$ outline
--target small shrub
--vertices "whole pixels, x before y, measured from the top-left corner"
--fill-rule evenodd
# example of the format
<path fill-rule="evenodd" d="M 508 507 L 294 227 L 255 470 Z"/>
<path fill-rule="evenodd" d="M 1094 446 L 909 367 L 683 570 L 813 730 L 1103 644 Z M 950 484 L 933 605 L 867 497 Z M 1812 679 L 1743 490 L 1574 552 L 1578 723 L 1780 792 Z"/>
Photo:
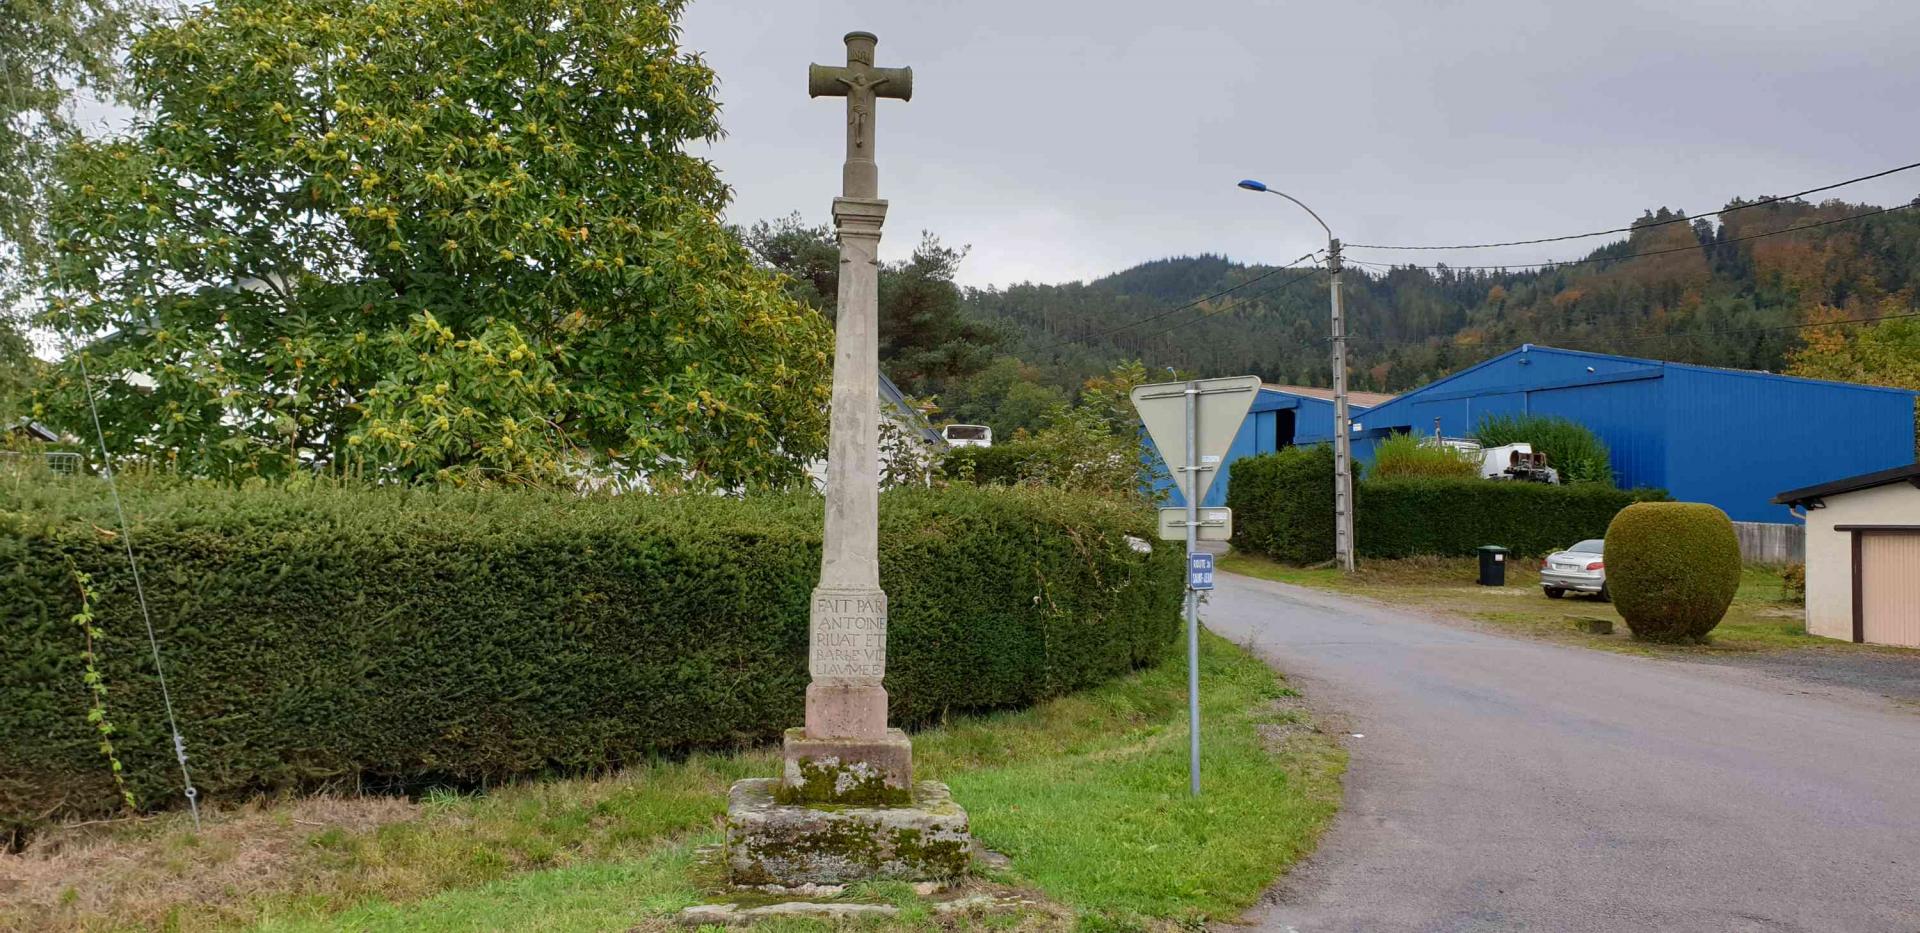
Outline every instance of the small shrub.
<path fill-rule="evenodd" d="M 1474 431 L 1475 439 L 1488 448 L 1523 442 L 1530 444 L 1536 452 L 1545 454 L 1549 465 L 1558 471 L 1563 482 L 1613 485 L 1614 479 L 1608 448 L 1590 429 L 1566 418 L 1528 415 L 1505 415 L 1485 417 Z"/>
<path fill-rule="evenodd" d="M 1365 475 L 1370 479 L 1417 478 L 1449 478 L 1478 479 L 1479 459 L 1455 448 L 1431 444 L 1413 434 L 1401 434 L 1382 439 L 1375 445 L 1371 464 L 1366 468 Z"/>
<path fill-rule="evenodd" d="M 1805 604 L 1805 567 L 1803 563 L 1791 563 L 1784 566 L 1781 571 L 1783 586 L 1783 601 L 1796 604 Z"/>
<path fill-rule="evenodd" d="M 1631 505 L 1615 516 L 1604 535 L 1608 586 L 1617 610 L 1638 640 L 1695 644 L 1704 640 L 1725 614 L 1740 583 L 1741 557 L 1732 523 L 1721 509 L 1702 503 L 1650 502 Z"/>

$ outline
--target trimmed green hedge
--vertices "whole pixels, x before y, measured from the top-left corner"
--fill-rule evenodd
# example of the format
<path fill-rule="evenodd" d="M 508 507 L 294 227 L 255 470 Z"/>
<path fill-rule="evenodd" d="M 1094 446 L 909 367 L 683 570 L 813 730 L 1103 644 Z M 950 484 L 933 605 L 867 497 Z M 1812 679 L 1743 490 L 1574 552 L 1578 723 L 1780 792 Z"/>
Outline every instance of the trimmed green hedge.
<path fill-rule="evenodd" d="M 1328 445 L 1305 447 L 1289 447 L 1270 453 L 1233 461 L 1228 479 L 1227 504 L 1234 514 L 1233 547 L 1294 563 L 1313 563 L 1332 559 L 1334 551 L 1334 454 Z"/>
<path fill-rule="evenodd" d="M 1614 517 L 1604 539 L 1608 587 L 1616 608 L 1638 640 L 1689 643 L 1702 641 L 1723 618 L 1739 586 L 1742 562 L 1735 530 L 1723 510 L 1702 503 L 1662 502 L 1634 504 Z"/>
<path fill-rule="evenodd" d="M 535 492 L 334 489 L 237 491 L 196 486 L 125 490 L 149 600 L 199 788 L 216 798 L 340 781 L 412 786 L 610 767 L 658 754 L 767 741 L 802 718 L 809 597 L 821 559 L 819 498 L 579 498 Z M 1053 490 L 961 489 L 895 491 L 882 497 L 881 582 L 891 598 L 888 685 L 896 724 L 921 724 L 955 711 L 1016 707 L 1102 681 L 1154 660 L 1178 632 L 1183 580 L 1177 547 L 1138 553 L 1126 538 L 1154 540 L 1149 510 Z M 103 486 L 86 479 L 0 491 L 0 827 L 113 810 L 116 797 L 87 715 L 73 567 L 92 575 L 114 741 L 143 806 L 177 805 L 180 790 L 134 593 Z"/>
<path fill-rule="evenodd" d="M 1597 484 L 1562 486 L 1471 478 L 1400 478 L 1363 481 L 1357 484 L 1355 533 L 1361 558 L 1399 558 L 1419 555 L 1468 556 L 1481 545 L 1498 544 L 1521 556 L 1545 554 L 1583 539 L 1602 537 L 1615 514 L 1632 503 L 1667 498 L 1663 490 L 1619 490 Z M 1227 501 L 1234 514 L 1234 547 L 1288 562 L 1308 565 L 1332 559 L 1334 552 L 1332 451 L 1323 445 L 1291 448 L 1233 462 Z"/>
<path fill-rule="evenodd" d="M 1357 490 L 1356 537 L 1361 557 L 1396 558 L 1420 555 L 1471 556 L 1480 545 L 1506 546 L 1515 556 L 1541 556 L 1581 540 L 1602 537 L 1616 514 L 1635 502 L 1666 498 L 1661 490 L 1621 490 L 1593 483 L 1562 485 L 1476 479 L 1399 479 L 1362 482 Z"/>

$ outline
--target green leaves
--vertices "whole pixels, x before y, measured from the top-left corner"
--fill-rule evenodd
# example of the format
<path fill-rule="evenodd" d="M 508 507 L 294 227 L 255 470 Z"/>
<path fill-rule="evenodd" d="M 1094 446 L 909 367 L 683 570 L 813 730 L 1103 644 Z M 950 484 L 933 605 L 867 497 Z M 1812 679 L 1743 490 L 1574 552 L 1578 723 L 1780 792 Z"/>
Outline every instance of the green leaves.
<path fill-rule="evenodd" d="M 554 482 L 620 473 L 662 485 L 714 488 L 788 485 L 824 446 L 827 325 L 788 297 L 715 219 L 727 189 L 686 144 L 719 133 L 712 71 L 675 42 L 675 0 L 593 3 L 534 0 L 224 0 L 145 33 L 132 52 L 134 80 L 155 111 L 129 138 L 74 145 L 63 154 L 53 216 L 61 264 L 48 278 L 63 294 L 45 323 L 89 337 L 89 364 L 99 373 L 145 376 L 98 380 L 115 452 L 219 478 L 278 477 L 320 466 L 390 479 Z M 84 410 L 71 359 L 39 397 L 47 417 L 73 425 Z"/>
<path fill-rule="evenodd" d="M 217 484 L 122 480 L 139 547 L 150 609 L 163 638 L 171 697 L 184 731 L 196 737 L 194 779 L 215 800 L 335 784 L 360 773 L 371 783 L 460 782 L 603 769 L 701 748 L 728 749 L 771 738 L 801 716 L 810 593 L 819 578 L 822 498 L 810 494 L 743 496 L 585 496 L 553 490 L 406 487 L 324 482 Z M 891 600 L 888 685 L 894 723 L 930 723 L 953 711 L 1007 709 L 1100 682 L 1161 657 L 1177 630 L 1182 578 L 1177 547 L 1137 552 L 1126 538 L 1151 539 L 1151 514 L 1137 503 L 1046 489 L 898 489 L 881 495 L 880 579 Z M 0 748 L 0 826 L 110 810 L 119 799 L 97 751 L 105 736 L 83 720 L 79 632 L 64 619 L 86 605 L 106 632 L 138 635 L 142 624 L 122 543 L 101 535 L 115 508 L 97 481 L 0 484 L 0 607 L 0 658 Z M 133 639 L 105 641 L 98 668 L 114 687 L 115 747 L 143 801 L 176 803 L 179 777 L 151 659 Z M 85 603 L 69 572 L 68 559 L 93 577 L 105 600 Z"/>
<path fill-rule="evenodd" d="M 78 595 L 78 609 L 69 619 L 80 628 L 85 645 L 80 655 L 82 662 L 81 682 L 88 689 L 90 705 L 84 720 L 99 738 L 96 749 L 105 759 L 119 800 L 129 812 L 137 812 L 137 800 L 125 779 L 123 766 L 111 738 L 118 731 L 107 714 L 105 677 L 99 667 L 96 645 L 104 635 L 96 625 L 93 604 L 97 597 L 92 576 L 80 570 L 69 556 L 66 560 L 69 580 Z"/>

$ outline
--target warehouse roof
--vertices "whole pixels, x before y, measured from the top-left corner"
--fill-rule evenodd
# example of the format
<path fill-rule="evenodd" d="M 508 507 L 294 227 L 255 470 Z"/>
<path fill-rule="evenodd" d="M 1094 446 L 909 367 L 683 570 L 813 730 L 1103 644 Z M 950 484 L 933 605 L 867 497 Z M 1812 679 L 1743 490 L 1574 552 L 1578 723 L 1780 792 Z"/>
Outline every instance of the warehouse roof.
<path fill-rule="evenodd" d="M 1835 495 L 1905 482 L 1920 488 L 1920 463 L 1916 463 L 1832 481 L 1825 483 L 1782 492 L 1773 498 L 1774 503 L 1790 506 L 1806 505 L 1826 496 Z"/>
<path fill-rule="evenodd" d="M 1327 388 L 1263 383 L 1263 389 L 1331 401 L 1333 397 L 1333 389 Z M 1395 397 L 1390 394 L 1359 391 L 1348 391 L 1349 403 L 1371 408 L 1390 400 Z"/>
<path fill-rule="evenodd" d="M 1649 376 L 1663 369 L 1684 370 L 1781 382 L 1840 386 L 1872 392 L 1902 394 L 1912 397 L 1916 394 L 1911 390 L 1836 380 L 1819 379 L 1758 370 L 1729 368 L 1668 361 L 1581 350 L 1574 350 L 1528 343 L 1442 378 L 1420 389 L 1410 391 L 1407 395 L 1423 392 L 1472 372 L 1492 365 L 1512 356 L 1538 353 L 1642 364 L 1649 368 Z"/>

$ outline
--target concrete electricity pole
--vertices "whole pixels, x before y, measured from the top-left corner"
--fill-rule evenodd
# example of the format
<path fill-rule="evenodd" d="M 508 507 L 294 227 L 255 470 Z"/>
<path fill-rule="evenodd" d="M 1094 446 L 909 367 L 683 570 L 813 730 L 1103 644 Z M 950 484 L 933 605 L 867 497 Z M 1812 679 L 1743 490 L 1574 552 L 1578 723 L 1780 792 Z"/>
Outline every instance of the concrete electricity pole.
<path fill-rule="evenodd" d="M 1347 376 L 1346 332 L 1341 295 L 1341 244 L 1321 218 L 1302 202 L 1257 180 L 1247 179 L 1238 183 L 1241 188 L 1278 195 L 1301 207 L 1321 225 L 1328 238 L 1328 265 L 1331 275 L 1331 342 L 1334 403 L 1335 502 L 1336 522 L 1335 559 L 1345 572 L 1355 568 L 1354 506 Z"/>
<path fill-rule="evenodd" d="M 1349 572 L 1355 569 L 1354 504 L 1347 371 L 1346 332 L 1342 301 L 1342 265 L 1340 240 L 1329 236 L 1328 263 L 1330 272 L 1332 368 L 1335 432 L 1334 447 L 1335 461 L 1336 559 L 1344 570 Z"/>

